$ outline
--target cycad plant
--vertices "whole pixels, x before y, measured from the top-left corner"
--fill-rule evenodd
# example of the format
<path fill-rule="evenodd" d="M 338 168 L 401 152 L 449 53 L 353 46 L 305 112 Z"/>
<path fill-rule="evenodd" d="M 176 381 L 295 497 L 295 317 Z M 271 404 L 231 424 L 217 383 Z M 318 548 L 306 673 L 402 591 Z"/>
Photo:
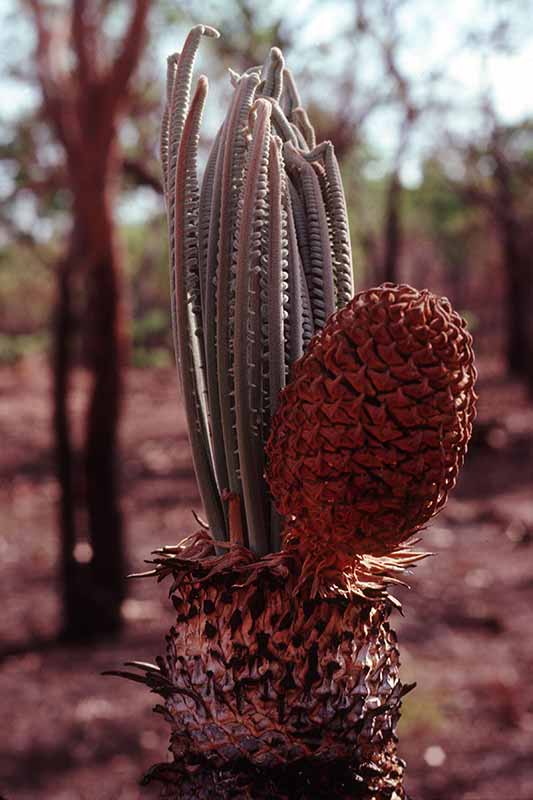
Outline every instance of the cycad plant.
<path fill-rule="evenodd" d="M 173 332 L 195 468 L 207 520 L 197 533 L 177 545 L 157 550 L 148 574 L 171 579 L 169 593 L 178 617 L 167 637 L 166 655 L 152 664 L 130 662 L 140 673 L 118 673 L 145 683 L 164 700 L 157 708 L 171 725 L 171 761 L 153 767 L 148 777 L 162 780 L 165 798 L 356 798 L 397 800 L 405 796 L 395 731 L 406 686 L 400 682 L 398 649 L 388 616 L 398 603 L 387 591 L 422 554 L 412 549 L 412 538 L 443 505 L 464 456 L 474 414 L 474 370 L 470 335 L 447 301 L 407 286 L 386 285 L 354 295 L 350 241 L 345 201 L 338 165 L 331 142 L 318 143 L 281 52 L 273 47 L 264 66 L 231 75 L 234 91 L 227 114 L 216 136 L 200 183 L 197 173 L 199 133 L 208 80 L 201 75 L 191 99 L 193 61 L 202 36 L 218 37 L 214 29 L 198 25 L 189 33 L 182 52 L 168 59 L 168 93 L 162 128 L 161 153 L 169 224 Z"/>

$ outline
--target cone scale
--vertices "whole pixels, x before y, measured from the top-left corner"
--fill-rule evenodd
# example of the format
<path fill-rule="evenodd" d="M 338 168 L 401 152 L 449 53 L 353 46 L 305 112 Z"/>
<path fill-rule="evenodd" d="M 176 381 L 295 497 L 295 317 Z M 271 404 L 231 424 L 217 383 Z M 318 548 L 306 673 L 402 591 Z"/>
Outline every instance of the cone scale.
<path fill-rule="evenodd" d="M 156 709 L 170 725 L 169 757 L 149 771 L 145 779 L 161 781 L 163 798 L 238 798 L 403 800 L 403 763 L 398 756 L 396 730 L 403 695 L 412 688 L 400 683 L 398 647 L 389 616 L 399 605 L 389 590 L 422 555 L 409 542 L 444 504 L 462 463 L 475 414 L 474 371 L 470 334 L 447 300 L 409 287 L 388 284 L 354 295 L 348 219 L 340 173 L 331 142 L 318 143 L 280 50 L 272 48 L 264 66 L 229 75 L 235 90 L 225 119 L 215 139 L 202 182 L 196 177 L 199 130 L 208 82 L 203 75 L 192 93 L 193 62 L 202 36 L 217 38 L 216 30 L 200 25 L 190 31 L 181 53 L 169 57 L 167 103 L 163 118 L 161 153 L 169 227 L 173 331 L 195 469 L 207 519 L 207 525 L 180 544 L 155 550 L 148 575 L 167 580 L 177 619 L 166 637 L 166 652 L 153 663 L 127 662 L 132 669 L 111 672 L 145 684 L 162 698 Z"/>

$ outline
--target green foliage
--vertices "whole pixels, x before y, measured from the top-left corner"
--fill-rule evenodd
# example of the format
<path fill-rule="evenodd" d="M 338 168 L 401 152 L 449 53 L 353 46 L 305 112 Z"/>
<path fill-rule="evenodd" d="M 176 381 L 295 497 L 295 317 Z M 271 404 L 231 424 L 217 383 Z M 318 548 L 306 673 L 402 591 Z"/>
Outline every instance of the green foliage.
<path fill-rule="evenodd" d="M 49 247 L 36 249 L 16 243 L 10 243 L 0 249 L 0 318 L 2 322 L 2 332 L 9 334 L 31 334 L 44 329 L 47 325 L 54 296 L 54 284 L 53 273 L 47 259 L 53 257 Z"/>
<path fill-rule="evenodd" d="M 413 734 L 421 731 L 435 733 L 442 730 L 446 724 L 445 706 L 448 699 L 440 692 L 425 691 L 419 687 L 416 691 L 407 695 L 402 704 L 402 715 L 399 723 L 398 730 L 400 736 Z"/>
<path fill-rule="evenodd" d="M 26 356 L 46 351 L 49 343 L 49 336 L 45 333 L 23 334 L 20 335 L 0 333 L 0 365 L 12 365 L 16 363 Z"/>
<path fill-rule="evenodd" d="M 479 315 L 468 309 L 459 309 L 458 313 L 464 318 L 468 326 L 468 328 L 472 334 L 475 334 L 478 329 L 480 325 L 480 320 Z"/>
<path fill-rule="evenodd" d="M 169 367 L 172 363 L 172 356 L 169 348 L 153 347 L 135 346 L 132 353 L 132 366 L 145 369 L 150 368 L 164 368 Z"/>
<path fill-rule="evenodd" d="M 469 233 L 476 224 L 479 217 L 478 211 L 472 208 L 461 195 L 445 173 L 439 160 L 433 157 L 424 164 L 422 180 L 419 187 L 406 193 L 406 223 L 425 232 L 436 241 L 447 261 L 452 264 L 462 261 L 465 257 L 465 241 Z"/>
<path fill-rule="evenodd" d="M 169 315 L 165 310 L 158 308 L 154 308 L 147 312 L 143 317 L 133 320 L 133 325 L 132 332 L 134 344 L 142 344 L 151 338 L 160 336 L 166 334 L 169 328 Z"/>

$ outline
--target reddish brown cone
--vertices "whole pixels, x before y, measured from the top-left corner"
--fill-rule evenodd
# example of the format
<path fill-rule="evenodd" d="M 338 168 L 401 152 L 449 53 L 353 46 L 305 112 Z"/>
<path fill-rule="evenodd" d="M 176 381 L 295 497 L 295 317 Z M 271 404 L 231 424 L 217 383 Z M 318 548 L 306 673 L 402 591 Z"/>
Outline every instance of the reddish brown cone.
<path fill-rule="evenodd" d="M 386 285 L 357 294 L 346 307 L 332 316 L 294 367 L 293 378 L 281 394 L 267 447 L 269 484 L 277 506 L 299 538 L 351 553 L 384 553 L 406 539 L 442 507 L 462 465 L 475 414 L 474 371 L 472 341 L 465 324 L 446 299 L 405 285 Z"/>

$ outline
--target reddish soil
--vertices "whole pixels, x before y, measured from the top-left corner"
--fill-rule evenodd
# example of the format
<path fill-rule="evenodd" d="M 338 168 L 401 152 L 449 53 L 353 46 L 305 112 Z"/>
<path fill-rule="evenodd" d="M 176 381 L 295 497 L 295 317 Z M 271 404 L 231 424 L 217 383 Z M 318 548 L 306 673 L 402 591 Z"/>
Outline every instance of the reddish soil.
<path fill-rule="evenodd" d="M 448 506 L 428 529 L 424 545 L 438 556 L 421 563 L 411 578 L 412 591 L 400 590 L 406 616 L 397 618 L 405 682 L 416 680 L 418 687 L 407 698 L 400 730 L 401 752 L 408 762 L 408 789 L 416 800 L 533 800 L 533 642 L 529 616 L 533 601 L 533 410 L 518 387 L 503 382 L 483 364 L 479 425 L 460 483 Z M 45 365 L 38 359 L 0 370 L 0 496 L 3 518 L 0 534 L 0 556 L 4 567 L 0 590 L 3 624 L 0 688 L 3 721 L 0 730 L 0 795 L 8 800 L 132 800 L 157 797 L 156 789 L 139 788 L 139 778 L 149 765 L 166 757 L 165 721 L 150 712 L 155 698 L 138 685 L 99 675 L 101 671 L 132 658 L 151 660 L 161 650 L 163 634 L 173 618 L 163 588 L 148 580 L 132 582 L 124 611 L 127 626 L 121 640 L 69 648 L 53 643 L 59 626 L 59 607 L 55 575 L 58 550 L 55 516 L 56 487 L 53 476 L 49 424 L 49 380 Z M 142 569 L 142 561 L 155 546 L 175 541 L 196 528 L 190 510 L 199 506 L 173 370 L 131 371 L 128 377 L 128 402 L 123 428 L 123 501 L 128 527 L 128 556 L 131 569 Z M 83 401 L 83 375 L 78 375 L 72 406 L 78 411 Z"/>

